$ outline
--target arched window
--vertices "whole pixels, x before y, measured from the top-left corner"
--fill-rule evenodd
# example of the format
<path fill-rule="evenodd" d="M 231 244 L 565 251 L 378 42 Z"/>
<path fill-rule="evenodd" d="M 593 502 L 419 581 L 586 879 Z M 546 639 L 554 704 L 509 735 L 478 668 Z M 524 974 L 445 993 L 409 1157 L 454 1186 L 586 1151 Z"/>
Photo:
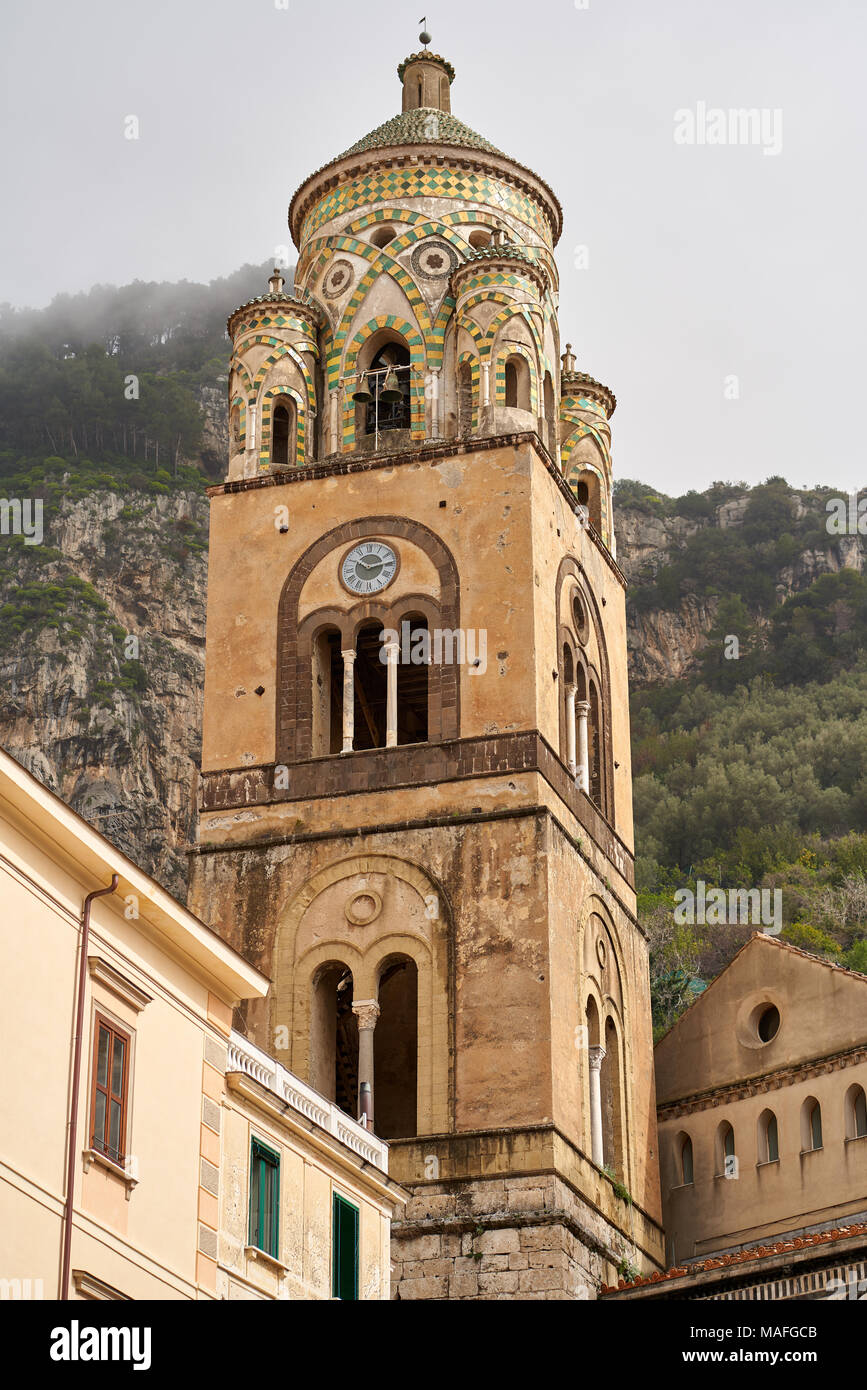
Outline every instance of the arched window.
<path fill-rule="evenodd" d="M 556 458 L 556 425 L 554 389 L 551 374 L 546 371 L 544 379 L 544 406 L 546 433 L 545 444 L 552 457 Z"/>
<path fill-rule="evenodd" d="M 394 957 L 383 963 L 379 978 L 378 1000 L 380 1012 L 374 1032 L 374 1130 L 380 1137 L 387 1139 L 413 1137 L 417 1132 L 418 978 L 416 962 L 408 957 Z"/>
<path fill-rule="evenodd" d="M 343 663 L 340 632 L 335 628 L 328 628 L 318 634 L 313 645 L 312 750 L 315 757 L 341 753 L 342 738 Z"/>
<path fill-rule="evenodd" d="M 823 1146 L 821 1108 L 815 1097 L 808 1097 L 804 1102 L 801 1109 L 801 1147 L 804 1152 L 821 1149 Z"/>
<path fill-rule="evenodd" d="M 371 234 L 370 239 L 371 244 L 381 249 L 391 242 L 396 237 L 396 227 L 389 225 L 377 227 Z"/>
<path fill-rule="evenodd" d="M 409 429 L 411 421 L 410 390 L 410 356 L 408 348 L 402 343 L 388 342 L 378 351 L 369 366 L 367 384 L 373 398 L 360 407 L 364 412 L 364 433 L 369 434 L 393 430 Z"/>
<path fill-rule="evenodd" d="M 320 968 L 313 980 L 313 995 L 311 1003 L 310 1083 L 352 1118 L 358 1117 L 358 1030 L 356 1017 L 353 1013 L 353 979 L 351 971 L 341 962 L 330 962 Z"/>
<path fill-rule="evenodd" d="M 694 1181 L 693 1152 L 692 1138 L 685 1134 L 680 1136 L 679 1153 L 679 1177 L 682 1185 L 692 1185 Z"/>
<path fill-rule="evenodd" d="M 427 742 L 428 736 L 428 709 L 430 658 L 430 637 L 427 620 L 422 616 L 404 615 L 399 624 L 394 624 L 400 636 L 397 669 L 397 741 L 399 745 Z"/>
<path fill-rule="evenodd" d="M 619 1037 L 614 1020 L 610 1017 L 606 1020 L 604 1041 L 605 1053 L 602 1063 L 603 1145 L 605 1165 L 611 1168 L 618 1178 L 622 1178 L 624 1171 L 624 1140 L 622 1124 L 622 1093 Z"/>
<path fill-rule="evenodd" d="M 579 503 L 588 508 L 590 523 L 601 536 L 602 530 L 601 486 L 599 477 L 593 472 L 589 470 L 582 471 L 573 485 L 576 497 Z"/>
<path fill-rule="evenodd" d="M 372 622 L 364 625 L 358 632 L 356 643 L 356 656 L 354 664 L 354 747 L 356 751 L 386 746 L 387 666 L 381 658 L 384 648 L 382 640 L 383 628 L 380 622 Z"/>
<path fill-rule="evenodd" d="M 758 1160 L 759 1164 L 779 1161 L 779 1147 L 777 1119 L 773 1112 L 765 1109 L 759 1117 L 758 1128 Z"/>
<path fill-rule="evenodd" d="M 230 420 L 231 446 L 234 451 L 240 448 L 241 442 L 240 405 L 235 403 L 231 409 Z"/>
<path fill-rule="evenodd" d="M 722 1121 L 717 1130 L 715 1150 L 717 1176 L 736 1177 L 735 1140 L 733 1127 L 728 1121 Z"/>
<path fill-rule="evenodd" d="M 473 423 L 473 387 L 472 364 L 466 360 L 458 365 L 458 432 L 460 438 L 468 438 L 472 435 Z"/>
<path fill-rule="evenodd" d="M 293 402 L 290 411 L 290 406 L 282 402 L 273 407 L 271 434 L 271 461 L 274 466 L 283 467 L 288 466 L 294 454 L 292 447 L 291 430 L 295 412 Z"/>
<path fill-rule="evenodd" d="M 505 381 L 505 406 L 529 411 L 531 407 L 531 383 L 529 366 L 525 358 L 519 354 L 512 354 L 507 358 L 504 369 Z"/>
<path fill-rule="evenodd" d="M 852 1085 L 846 1093 L 845 1104 L 845 1126 L 847 1139 L 854 1139 L 867 1137 L 867 1096 L 863 1087 L 857 1083 Z"/>
<path fill-rule="evenodd" d="M 602 772 L 602 736 L 600 703 L 596 682 L 591 680 L 589 696 L 590 710 L 588 722 L 588 743 L 590 766 L 589 776 L 590 784 L 590 797 L 601 810 L 603 803 Z"/>

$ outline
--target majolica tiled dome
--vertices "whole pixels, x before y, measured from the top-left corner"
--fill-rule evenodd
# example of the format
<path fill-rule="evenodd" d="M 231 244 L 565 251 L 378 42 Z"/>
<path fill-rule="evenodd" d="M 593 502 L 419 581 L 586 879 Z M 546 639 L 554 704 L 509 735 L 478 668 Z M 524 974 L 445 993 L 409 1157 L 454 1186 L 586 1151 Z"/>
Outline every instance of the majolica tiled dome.
<path fill-rule="evenodd" d="M 417 108 L 403 112 L 372 131 L 345 151 L 340 157 L 374 149 L 407 144 L 434 144 L 438 143 L 480 150 L 490 153 L 502 155 L 500 150 L 451 114 L 436 108 Z"/>

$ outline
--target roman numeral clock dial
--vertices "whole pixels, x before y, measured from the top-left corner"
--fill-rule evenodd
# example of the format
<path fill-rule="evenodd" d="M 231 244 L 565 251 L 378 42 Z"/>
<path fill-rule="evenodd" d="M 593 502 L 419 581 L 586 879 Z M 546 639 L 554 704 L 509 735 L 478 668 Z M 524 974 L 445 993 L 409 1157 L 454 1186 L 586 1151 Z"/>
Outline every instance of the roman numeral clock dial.
<path fill-rule="evenodd" d="M 343 559 L 340 571 L 342 582 L 349 591 L 356 594 L 371 594 L 379 592 L 389 584 L 397 570 L 397 554 L 389 545 L 378 541 L 364 541 L 352 548 Z"/>

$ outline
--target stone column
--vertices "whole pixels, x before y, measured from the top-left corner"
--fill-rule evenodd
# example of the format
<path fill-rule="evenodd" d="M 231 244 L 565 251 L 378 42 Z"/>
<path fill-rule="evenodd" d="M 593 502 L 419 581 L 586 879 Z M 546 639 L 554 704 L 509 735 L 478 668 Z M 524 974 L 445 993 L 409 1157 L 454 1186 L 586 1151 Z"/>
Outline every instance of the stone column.
<path fill-rule="evenodd" d="M 577 692 L 575 684 L 566 684 L 566 691 L 567 750 L 567 762 L 573 778 L 576 774 L 576 696 Z"/>
<path fill-rule="evenodd" d="M 595 1045 L 588 1047 L 590 1095 L 591 1152 L 592 1161 L 600 1168 L 604 1166 L 602 1116 L 601 1081 L 601 1066 L 607 1050 L 601 1046 Z"/>
<path fill-rule="evenodd" d="M 399 652 L 399 645 L 398 641 L 386 642 L 387 672 L 386 738 L 386 748 L 397 746 L 397 676 Z"/>
<path fill-rule="evenodd" d="M 484 407 L 490 405 L 490 364 L 487 360 L 481 363 L 481 405 Z"/>
<path fill-rule="evenodd" d="M 354 665 L 356 654 L 354 650 L 342 650 L 343 664 L 343 741 L 342 754 L 353 752 L 354 732 Z"/>
<path fill-rule="evenodd" d="M 358 1000 L 352 1004 L 352 1010 L 357 1019 L 359 1047 L 358 1052 L 358 1081 L 357 1114 L 361 1114 L 361 1083 L 369 1083 L 370 1091 L 369 1111 L 371 1128 L 373 1128 L 374 1105 L 374 1030 L 381 1012 L 377 1000 Z"/>
<path fill-rule="evenodd" d="M 246 426 L 246 445 L 245 476 L 250 477 L 255 475 L 257 471 L 257 457 L 256 453 L 257 439 L 257 408 L 255 404 L 248 406 Z"/>
<path fill-rule="evenodd" d="M 586 701 L 578 701 L 575 706 L 578 718 L 577 736 L 578 740 L 578 762 L 577 773 L 579 781 L 579 789 L 589 795 L 590 786 L 589 772 L 588 718 L 590 711 L 590 703 Z"/>
<path fill-rule="evenodd" d="M 330 391 L 329 400 L 329 431 L 328 452 L 339 452 L 338 436 L 339 432 L 339 390 Z"/>

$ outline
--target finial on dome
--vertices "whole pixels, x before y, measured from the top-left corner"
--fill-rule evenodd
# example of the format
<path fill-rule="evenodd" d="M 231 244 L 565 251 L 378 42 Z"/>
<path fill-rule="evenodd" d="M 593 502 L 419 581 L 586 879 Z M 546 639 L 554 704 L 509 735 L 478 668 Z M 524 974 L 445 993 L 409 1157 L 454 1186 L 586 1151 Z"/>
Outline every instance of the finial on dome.
<path fill-rule="evenodd" d="M 569 374 L 574 373 L 575 369 L 576 359 L 572 352 L 572 343 L 566 343 L 565 350 L 561 357 L 562 369 L 564 374 Z"/>
<path fill-rule="evenodd" d="M 426 17 L 423 17 L 419 22 L 423 28 L 419 36 L 419 40 L 426 49 L 433 39 L 426 26 L 427 22 Z"/>
<path fill-rule="evenodd" d="M 282 293 L 285 281 L 278 267 L 275 267 L 273 273 L 269 279 L 269 290 L 271 294 L 278 294 Z"/>
<path fill-rule="evenodd" d="M 422 50 L 407 57 L 398 67 L 398 75 L 403 85 L 403 95 L 402 108 L 403 112 L 420 109 L 450 112 L 450 87 L 455 75 L 454 68 L 448 60 L 428 49 L 427 45 L 431 40 L 430 34 L 425 28 L 418 38 L 426 45 Z"/>

